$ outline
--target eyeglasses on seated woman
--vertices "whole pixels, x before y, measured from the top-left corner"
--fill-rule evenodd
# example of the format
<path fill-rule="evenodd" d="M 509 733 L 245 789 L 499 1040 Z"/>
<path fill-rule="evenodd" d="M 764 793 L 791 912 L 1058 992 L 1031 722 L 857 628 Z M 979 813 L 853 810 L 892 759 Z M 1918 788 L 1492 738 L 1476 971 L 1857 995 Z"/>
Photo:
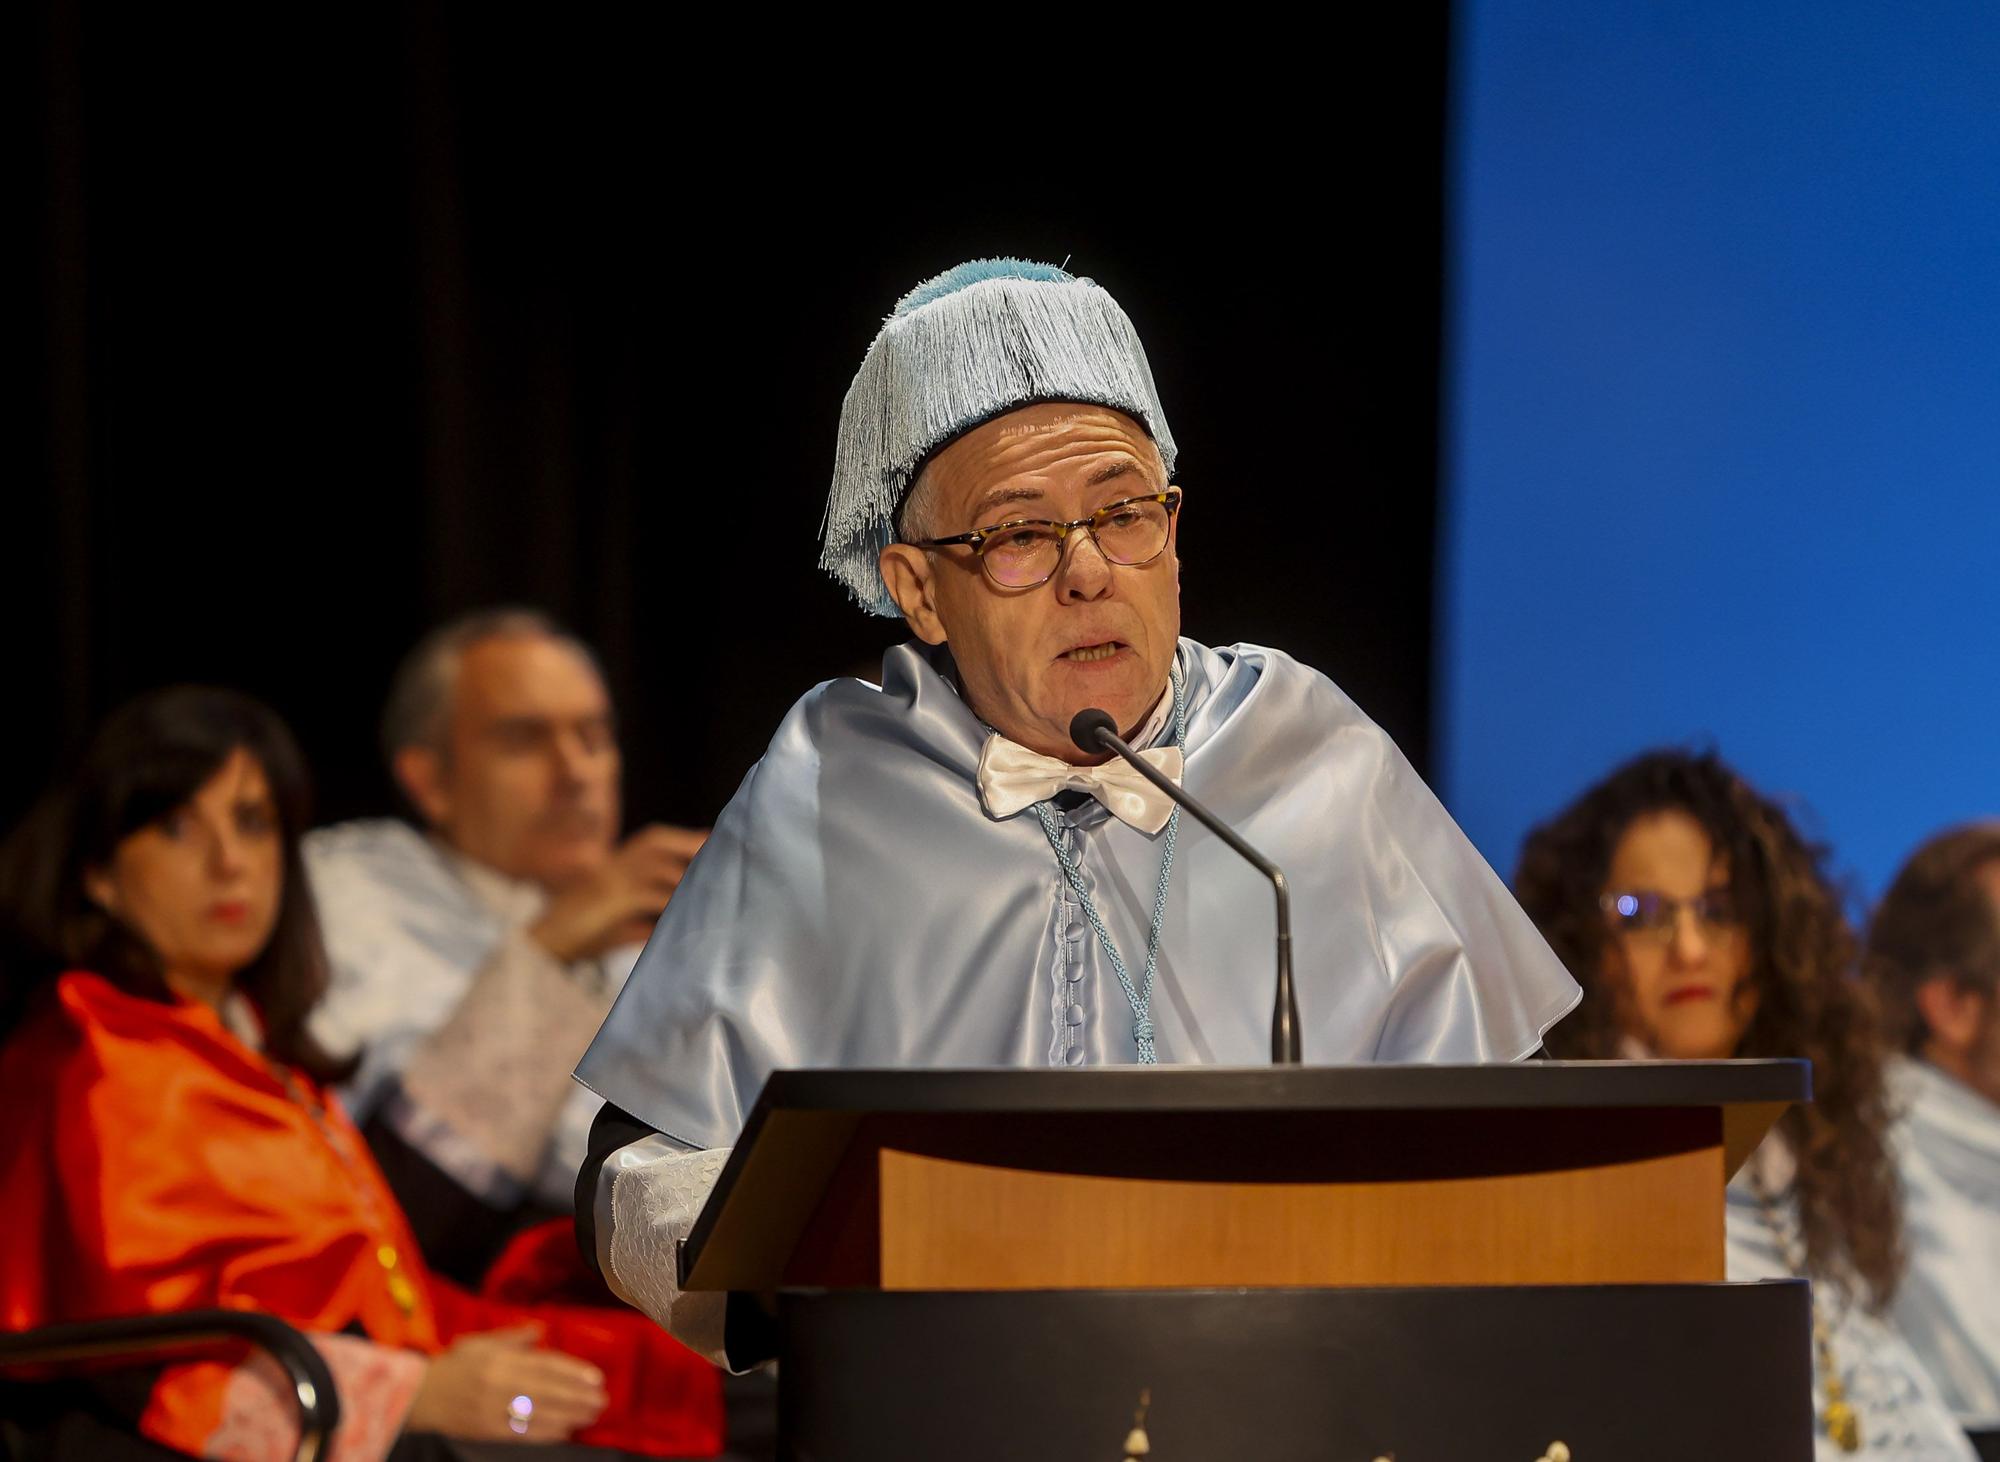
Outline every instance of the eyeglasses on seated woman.
<path fill-rule="evenodd" d="M 1817 1442 L 1821 1456 L 1973 1459 L 1973 1452 L 1920 1363 L 1884 1315 L 1901 1270 L 1901 1215 L 1888 1146 L 1883 1047 L 1874 1002 L 1857 977 L 1857 941 L 1819 850 L 1806 841 L 1781 806 L 1757 792 L 1714 755 L 1668 751 L 1646 754 L 1622 766 L 1528 835 L 1514 881 L 1520 902 L 1585 991 L 1579 1007 L 1546 1038 L 1548 1053 L 1561 1059 L 1802 1057 L 1812 1062 L 1815 1100 L 1790 1110 L 1729 1186 L 1726 1213 L 1727 1264 L 1732 1281 L 1804 1276 L 1813 1284 Z"/>

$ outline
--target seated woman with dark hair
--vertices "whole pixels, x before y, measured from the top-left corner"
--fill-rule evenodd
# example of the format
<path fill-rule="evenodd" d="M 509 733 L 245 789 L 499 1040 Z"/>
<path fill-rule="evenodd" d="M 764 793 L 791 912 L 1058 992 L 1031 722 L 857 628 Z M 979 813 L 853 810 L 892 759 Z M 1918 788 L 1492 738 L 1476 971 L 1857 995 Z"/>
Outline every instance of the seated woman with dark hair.
<path fill-rule="evenodd" d="M 1909 1459 L 1972 1459 L 1973 1453 L 1924 1369 L 1882 1314 L 1894 1296 L 1901 1262 L 1897 1190 L 1887 1145 L 1882 1049 L 1874 1005 L 1855 976 L 1856 940 L 1821 861 L 1777 805 L 1760 796 L 1713 755 L 1647 754 L 1621 768 L 1528 836 L 1515 880 L 1518 899 L 1586 992 L 1578 1009 L 1546 1039 L 1550 1054 L 1560 1058 L 1809 1058 L 1816 1100 L 1791 1109 L 1728 1187 L 1727 1266 L 1733 1281 L 1798 1276 L 1813 1281 L 1817 1447 L 1824 1459 L 1854 1452 Z"/>
<path fill-rule="evenodd" d="M 343 1414 L 335 1455 L 344 1462 L 426 1455 L 438 1438 L 583 1442 L 671 1455 L 711 1455 L 721 1444 L 718 1375 L 634 1313 L 482 1301 L 431 1277 L 365 1145 L 323 1087 L 340 1073 L 311 1040 L 305 1020 L 324 986 L 325 961 L 297 847 L 308 809 L 305 771 L 292 739 L 270 710 L 230 691 L 185 687 L 146 695 L 108 719 L 68 788 L 42 806 L 0 855 L 0 901 L 10 945 L 1 976 L 0 1183 L 9 1211 L 0 1256 L 0 1326 L 16 1330 L 65 1321 L 219 1306 L 263 1310 L 308 1332 L 335 1374 Z M 275 1368 L 216 1360 L 166 1365 L 133 1406 L 141 1435 L 188 1454 L 236 1457 L 288 1456 L 297 1428 Z"/>

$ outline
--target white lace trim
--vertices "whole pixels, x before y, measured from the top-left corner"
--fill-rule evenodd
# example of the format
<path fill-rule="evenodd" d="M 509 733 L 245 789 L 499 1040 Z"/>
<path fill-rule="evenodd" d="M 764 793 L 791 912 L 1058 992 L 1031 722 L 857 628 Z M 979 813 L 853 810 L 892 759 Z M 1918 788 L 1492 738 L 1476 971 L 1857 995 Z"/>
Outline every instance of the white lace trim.
<path fill-rule="evenodd" d="M 610 1009 L 611 994 L 584 986 L 521 929 L 504 936 L 449 1019 L 418 1046 L 402 1075 L 402 1090 L 423 1115 L 441 1123 L 493 1165 L 524 1186 L 537 1179 L 554 1130 L 574 1089 L 570 1072 Z"/>
<path fill-rule="evenodd" d="M 725 1365 L 724 1324 L 727 1296 L 724 1292 L 682 1292 L 678 1278 L 679 1245 L 688 1236 L 732 1149 L 676 1150 L 666 1138 L 646 1138 L 617 1152 L 604 1164 L 599 1181 L 611 1183 L 611 1228 L 608 1239 L 600 1232 L 600 1251 L 612 1289 L 661 1325 L 686 1346 L 719 1365 Z"/>

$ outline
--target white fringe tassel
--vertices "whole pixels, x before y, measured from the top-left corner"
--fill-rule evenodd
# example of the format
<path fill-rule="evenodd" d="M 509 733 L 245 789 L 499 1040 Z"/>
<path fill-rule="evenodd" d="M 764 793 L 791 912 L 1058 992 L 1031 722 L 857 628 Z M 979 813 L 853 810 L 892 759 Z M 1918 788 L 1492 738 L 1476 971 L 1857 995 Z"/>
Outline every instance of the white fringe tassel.
<path fill-rule="evenodd" d="M 1038 401 L 1075 401 L 1112 407 L 1136 417 L 1150 432 L 1171 474 L 1176 453 L 1142 345 L 1127 316 L 1108 293 L 1086 278 L 1065 282 L 996 278 L 971 284 L 889 319 L 871 346 L 844 400 L 834 472 L 823 523 L 821 565 L 871 613 L 892 618 L 899 613 L 879 576 L 879 551 L 896 539 L 893 518 L 916 465 L 931 449 L 1005 410 Z"/>

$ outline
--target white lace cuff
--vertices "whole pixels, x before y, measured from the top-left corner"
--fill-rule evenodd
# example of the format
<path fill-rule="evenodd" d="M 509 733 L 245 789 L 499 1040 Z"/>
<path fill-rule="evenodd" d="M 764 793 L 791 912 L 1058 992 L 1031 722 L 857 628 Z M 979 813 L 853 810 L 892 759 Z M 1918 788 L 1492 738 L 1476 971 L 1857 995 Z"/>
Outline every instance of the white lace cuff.
<path fill-rule="evenodd" d="M 656 1134 L 624 1147 L 605 1160 L 598 1177 L 600 1200 L 609 1184 L 610 1225 L 598 1224 L 599 1259 L 608 1284 L 626 1301 L 647 1314 L 690 1349 L 725 1367 L 724 1329 L 727 1295 L 722 1292 L 685 1293 L 679 1288 L 678 1245 L 688 1236 L 732 1149 L 687 1150 Z"/>

